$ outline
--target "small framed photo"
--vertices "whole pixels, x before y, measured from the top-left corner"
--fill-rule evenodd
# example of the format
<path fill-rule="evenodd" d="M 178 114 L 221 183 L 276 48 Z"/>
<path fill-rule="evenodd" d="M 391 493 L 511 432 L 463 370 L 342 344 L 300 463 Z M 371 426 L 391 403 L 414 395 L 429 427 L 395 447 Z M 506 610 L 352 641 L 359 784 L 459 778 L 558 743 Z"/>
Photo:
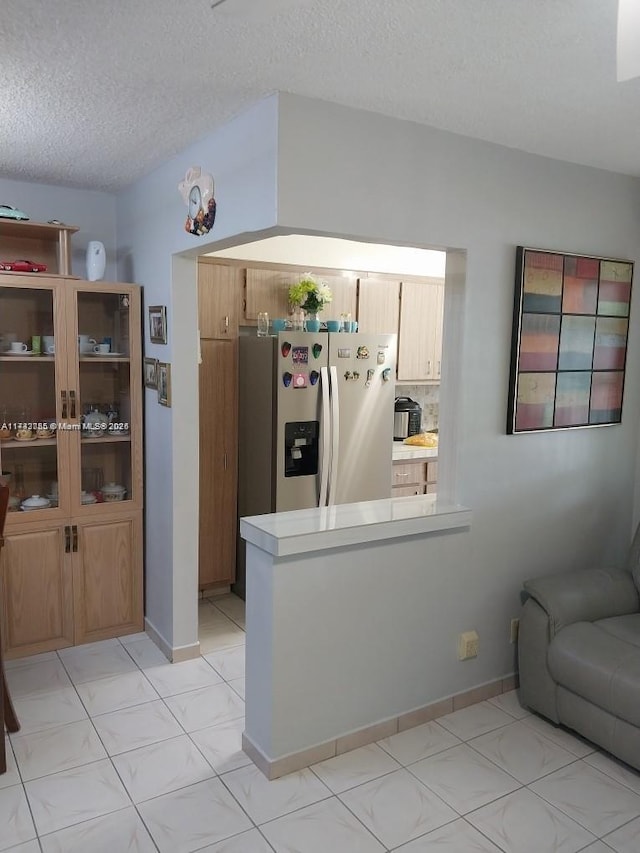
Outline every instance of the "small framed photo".
<path fill-rule="evenodd" d="M 171 407 L 171 367 L 170 363 L 157 362 L 157 381 L 158 403 L 167 407 Z"/>
<path fill-rule="evenodd" d="M 167 344 L 167 329 L 166 306 L 150 306 L 148 310 L 149 312 L 150 340 L 152 343 Z"/>
<path fill-rule="evenodd" d="M 144 362 L 144 383 L 145 387 L 156 391 L 158 387 L 157 377 L 158 369 L 158 361 L 157 359 L 145 357 Z"/>

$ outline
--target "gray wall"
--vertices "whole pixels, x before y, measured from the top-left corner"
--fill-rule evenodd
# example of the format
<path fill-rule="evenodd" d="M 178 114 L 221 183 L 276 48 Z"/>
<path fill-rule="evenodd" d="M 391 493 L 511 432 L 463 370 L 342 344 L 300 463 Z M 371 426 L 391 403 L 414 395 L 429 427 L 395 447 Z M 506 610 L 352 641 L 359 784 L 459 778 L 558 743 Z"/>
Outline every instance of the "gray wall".
<path fill-rule="evenodd" d="M 72 238 L 72 273 L 81 278 L 86 277 L 86 248 L 89 241 L 100 240 L 105 246 L 107 257 L 105 280 L 117 281 L 116 250 L 116 201 L 114 195 L 102 192 L 16 181 L 0 178 L 0 203 L 17 207 L 26 213 L 32 221 L 45 223 L 52 219 L 57 219 L 80 229 Z"/>
<path fill-rule="evenodd" d="M 480 658 L 461 664 L 455 687 L 461 690 L 506 673 L 513 661 L 513 647 L 508 643 L 510 618 L 518 614 L 521 583 L 526 576 L 619 561 L 631 535 L 640 398 L 638 290 L 632 310 L 623 424 L 611 427 L 519 436 L 505 435 L 516 244 L 637 259 L 640 218 L 640 180 L 535 156 L 406 122 L 291 95 L 280 96 L 278 223 L 296 230 L 440 248 L 457 247 L 467 251 L 467 274 L 460 317 L 445 316 L 445 325 L 463 321 L 463 337 L 446 342 L 460 361 L 459 375 L 440 387 L 440 412 L 451 394 L 459 399 L 456 447 L 444 448 L 450 437 L 441 434 L 440 452 L 456 455 L 454 495 L 474 512 L 467 562 L 460 562 L 456 547 L 445 544 L 432 556 L 429 545 L 419 545 L 435 591 L 456 578 L 454 594 L 441 597 L 444 630 L 437 646 L 429 648 L 430 664 L 441 669 L 451 665 L 451 653 L 457 632 L 475 627 L 480 633 Z M 445 348 L 443 371 L 453 354 Z"/>
<path fill-rule="evenodd" d="M 145 440 L 146 482 L 146 616 L 170 647 L 188 646 L 197 641 L 198 462 L 198 368 L 196 260 L 173 255 L 180 252 L 193 256 L 222 246 L 220 241 L 242 232 L 257 232 L 276 223 L 277 101 L 275 97 L 260 102 L 211 135 L 194 144 L 117 196 L 117 215 L 120 280 L 143 284 L 145 354 L 172 364 L 172 408 L 158 406 L 155 392 L 146 391 Z M 199 166 L 214 176 L 217 216 L 213 231 L 200 239 L 184 231 L 187 210 L 177 188 L 191 166 Z M 146 306 L 167 305 L 168 345 L 150 344 Z"/>

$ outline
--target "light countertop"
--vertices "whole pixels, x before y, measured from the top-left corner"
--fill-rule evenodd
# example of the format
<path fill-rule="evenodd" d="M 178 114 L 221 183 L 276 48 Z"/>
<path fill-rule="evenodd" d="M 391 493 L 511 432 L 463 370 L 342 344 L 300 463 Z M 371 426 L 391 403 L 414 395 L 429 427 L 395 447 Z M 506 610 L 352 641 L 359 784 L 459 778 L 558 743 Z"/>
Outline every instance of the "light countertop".
<path fill-rule="evenodd" d="M 438 456 L 438 448 L 430 448 L 407 445 L 399 441 L 393 441 L 392 460 L 396 462 L 406 461 L 418 459 L 436 459 Z"/>
<path fill-rule="evenodd" d="M 440 503 L 435 495 L 421 495 L 300 510 L 242 518 L 240 522 L 240 534 L 248 542 L 277 557 L 343 547 L 452 529 L 470 527 L 471 511 L 461 505 Z"/>

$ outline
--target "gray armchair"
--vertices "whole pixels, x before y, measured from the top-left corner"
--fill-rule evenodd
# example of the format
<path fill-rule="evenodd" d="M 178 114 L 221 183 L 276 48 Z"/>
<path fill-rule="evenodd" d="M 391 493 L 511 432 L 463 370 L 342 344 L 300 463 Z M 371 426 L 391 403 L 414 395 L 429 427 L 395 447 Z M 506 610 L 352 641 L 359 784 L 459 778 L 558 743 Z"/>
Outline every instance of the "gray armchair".
<path fill-rule="evenodd" d="M 557 724 L 562 723 L 638 769 L 640 763 L 640 525 L 630 549 L 624 570 L 587 570 L 537 578 L 524 583 L 527 596 L 521 616 L 518 648 L 521 701 L 527 706 Z"/>

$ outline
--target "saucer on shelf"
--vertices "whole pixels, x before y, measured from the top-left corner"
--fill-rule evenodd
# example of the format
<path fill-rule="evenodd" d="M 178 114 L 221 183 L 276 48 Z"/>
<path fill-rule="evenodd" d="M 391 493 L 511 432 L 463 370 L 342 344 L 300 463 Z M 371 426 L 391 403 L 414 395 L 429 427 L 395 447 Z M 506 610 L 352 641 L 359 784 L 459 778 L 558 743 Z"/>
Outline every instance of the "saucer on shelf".
<path fill-rule="evenodd" d="M 31 356 L 34 354 L 33 351 L 21 351 L 17 352 L 11 351 L 7 351 L 6 350 L 5 355 L 12 356 Z"/>
<path fill-rule="evenodd" d="M 121 357 L 125 354 L 120 352 L 98 353 L 92 352 L 87 354 L 96 357 L 106 358 L 117 357 Z"/>

